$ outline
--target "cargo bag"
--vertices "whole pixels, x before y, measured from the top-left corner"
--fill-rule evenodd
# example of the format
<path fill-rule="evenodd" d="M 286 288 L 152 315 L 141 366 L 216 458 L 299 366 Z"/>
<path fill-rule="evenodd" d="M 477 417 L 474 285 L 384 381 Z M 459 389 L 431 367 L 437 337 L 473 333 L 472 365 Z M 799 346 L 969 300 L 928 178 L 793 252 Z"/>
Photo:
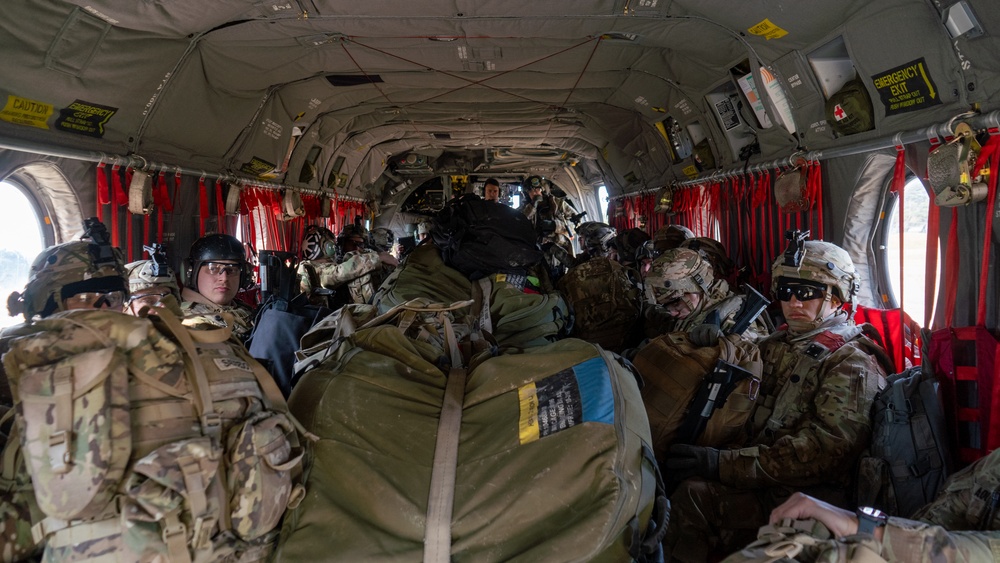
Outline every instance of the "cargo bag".
<path fill-rule="evenodd" d="M 650 423 L 654 451 L 660 460 L 664 459 L 671 444 L 678 442 L 679 432 L 686 420 L 692 403 L 704 383 L 706 376 L 712 373 L 720 359 L 749 372 L 750 376 L 733 382 L 719 394 L 706 425 L 695 444 L 716 447 L 741 447 L 747 436 L 746 426 L 758 397 L 762 367 L 760 353 L 756 345 L 736 335 L 730 335 L 720 339 L 718 346 L 697 347 L 691 343 L 686 332 L 681 331 L 663 335 L 651 341 L 639 350 L 633 362 L 643 379 L 642 397 Z"/>
<path fill-rule="evenodd" d="M 310 445 L 306 500 L 286 518 L 277 555 L 278 561 L 340 560 L 345 561 L 643 561 L 656 556 L 664 524 L 666 502 L 649 445 L 648 425 L 640 400 L 636 379 L 618 358 L 583 340 L 568 339 L 515 354 L 493 356 L 490 349 L 472 355 L 467 368 L 443 345 L 452 312 L 427 313 L 405 304 L 393 319 L 376 318 L 349 335 L 341 329 L 341 343 L 318 368 L 306 372 L 290 397 L 290 409 L 320 440 Z M 451 332 L 477 350 L 467 325 L 454 323 Z"/>
<path fill-rule="evenodd" d="M 296 425 L 271 378 L 240 346 L 230 343 L 231 328 L 191 330 L 165 310 L 146 320 L 103 309 L 60 313 L 31 325 L 35 333 L 14 340 L 3 361 L 15 393 L 18 442 L 10 442 L 3 455 L 5 481 L 9 464 L 31 477 L 30 531 L 35 543 L 45 545 L 43 561 L 87 561 L 111 555 L 118 561 L 263 561 L 273 548 L 281 518 L 304 494 L 300 481 L 302 455 Z M 24 489 L 7 489 L 24 496 Z"/>
<path fill-rule="evenodd" d="M 558 287 L 574 312 L 574 322 L 572 336 L 600 345 L 606 349 L 621 353 L 634 337 L 641 310 L 642 297 L 639 289 L 629 278 L 626 269 L 617 262 L 605 257 L 595 257 L 570 269 L 558 282 Z"/>
<path fill-rule="evenodd" d="M 425 244 L 417 247 L 383 284 L 373 301 L 381 314 L 412 299 L 423 299 L 430 302 L 451 303 L 456 301 L 474 299 L 480 320 L 478 326 L 493 336 L 500 347 L 512 346 L 522 348 L 547 344 L 566 335 L 573 322 L 567 303 L 559 292 L 544 293 L 526 291 L 526 285 L 530 287 L 529 279 L 525 274 L 493 273 L 474 282 L 458 271 L 445 265 L 437 246 Z M 490 295 L 488 306 L 484 311 L 481 307 L 484 295 Z M 315 344 L 314 337 L 308 344 Z M 304 341 L 302 348 L 308 348 Z"/>
<path fill-rule="evenodd" d="M 868 452 L 860 459 L 857 505 L 876 507 L 892 515 L 910 518 L 920 508 L 933 500 L 951 472 L 952 457 L 940 383 L 934 374 L 918 366 L 888 377 L 886 386 L 876 397 L 872 407 L 872 439 Z"/>

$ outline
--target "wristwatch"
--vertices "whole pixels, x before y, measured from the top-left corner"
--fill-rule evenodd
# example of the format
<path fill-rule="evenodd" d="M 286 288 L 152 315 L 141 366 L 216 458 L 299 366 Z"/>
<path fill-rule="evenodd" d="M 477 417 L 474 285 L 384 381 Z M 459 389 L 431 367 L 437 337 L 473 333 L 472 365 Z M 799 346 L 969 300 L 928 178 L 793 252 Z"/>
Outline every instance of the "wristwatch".
<path fill-rule="evenodd" d="M 858 533 L 861 534 L 874 535 L 876 528 L 885 526 L 888 518 L 887 514 L 878 509 L 870 507 L 859 507 L 856 512 L 859 524 Z"/>

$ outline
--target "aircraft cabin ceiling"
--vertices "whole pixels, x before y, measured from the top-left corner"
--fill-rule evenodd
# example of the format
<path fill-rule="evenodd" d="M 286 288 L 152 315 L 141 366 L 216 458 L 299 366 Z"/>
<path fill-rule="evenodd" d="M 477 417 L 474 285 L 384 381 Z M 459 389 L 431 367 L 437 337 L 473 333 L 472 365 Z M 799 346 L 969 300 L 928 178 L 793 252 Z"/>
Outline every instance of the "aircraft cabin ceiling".
<path fill-rule="evenodd" d="M 480 175 L 573 173 L 581 185 L 607 184 L 612 195 L 650 189 L 716 170 L 859 142 L 944 122 L 978 103 L 985 112 L 998 108 L 1000 5 L 988 0 L 953 2 L 922 0 L 599 0 L 346 2 L 325 0 L 143 0 L 6 0 L 0 27 L 0 95 L 0 140 L 5 147 L 132 155 L 151 163 L 259 179 L 361 197 L 414 171 Z M 873 129 L 840 136 L 828 122 L 824 101 L 856 74 L 871 101 Z M 739 91 L 752 83 L 769 85 L 753 90 L 757 108 Z M 971 14 L 974 27 L 965 26 L 962 14 Z"/>

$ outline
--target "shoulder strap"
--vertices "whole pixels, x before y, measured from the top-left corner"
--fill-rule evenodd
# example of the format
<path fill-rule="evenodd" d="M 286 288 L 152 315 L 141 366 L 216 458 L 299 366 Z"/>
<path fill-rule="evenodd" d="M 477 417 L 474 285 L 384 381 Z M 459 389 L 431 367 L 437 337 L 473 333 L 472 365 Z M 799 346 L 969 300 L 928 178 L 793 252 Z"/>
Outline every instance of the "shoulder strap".
<path fill-rule="evenodd" d="M 203 434 L 214 440 L 216 444 L 221 444 L 221 420 L 219 416 L 214 410 L 208 380 L 201 362 L 196 360 L 198 356 L 197 349 L 188 329 L 182 325 L 179 319 L 167 310 L 159 309 L 150 317 L 161 320 L 160 326 L 176 338 L 184 353 L 183 358 L 189 381 L 192 387 L 193 400 L 201 422 Z"/>

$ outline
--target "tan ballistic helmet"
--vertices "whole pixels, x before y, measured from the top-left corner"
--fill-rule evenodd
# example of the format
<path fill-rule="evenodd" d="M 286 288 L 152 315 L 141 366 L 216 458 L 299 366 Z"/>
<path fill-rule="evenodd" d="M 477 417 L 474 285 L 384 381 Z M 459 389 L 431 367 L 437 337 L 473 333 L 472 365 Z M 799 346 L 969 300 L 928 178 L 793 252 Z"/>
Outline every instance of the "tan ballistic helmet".
<path fill-rule="evenodd" d="M 646 298 L 649 303 L 655 305 L 661 305 L 679 297 L 685 293 L 707 293 L 714 280 L 714 275 L 711 265 L 694 250 L 677 248 L 666 251 L 653 261 L 645 280 Z"/>
<path fill-rule="evenodd" d="M 772 294 L 777 291 L 778 281 L 780 277 L 801 279 L 825 284 L 832 287 L 833 293 L 845 303 L 852 302 L 860 290 L 860 283 L 852 259 L 846 250 L 830 242 L 810 240 L 803 242 L 796 253 L 794 240 L 783 255 L 779 255 L 772 268 Z"/>
<path fill-rule="evenodd" d="M 63 310 L 63 300 L 76 294 L 87 292 L 106 292 L 121 291 L 127 296 L 129 292 L 123 266 L 123 256 L 120 249 L 112 247 L 106 238 L 97 233 L 95 239 L 105 244 L 101 244 L 93 239 L 77 240 L 53 246 L 43 250 L 31 265 L 29 280 L 22 295 L 14 291 L 8 299 L 8 309 L 11 315 L 22 314 L 27 321 L 38 315 L 45 317 Z M 92 221 L 106 234 L 105 226 L 88 218 L 88 235 L 94 228 Z"/>
<path fill-rule="evenodd" d="M 671 224 L 660 228 L 654 234 L 653 239 L 655 248 L 661 252 L 676 248 L 685 240 L 695 236 L 693 232 L 688 228 L 681 225 Z"/>
<path fill-rule="evenodd" d="M 714 272 L 724 277 L 729 275 L 732 271 L 733 267 L 733 263 L 721 242 L 709 237 L 695 237 L 686 239 L 680 243 L 679 248 L 686 248 L 697 251 L 712 265 Z"/>
<path fill-rule="evenodd" d="M 155 260 L 143 260 L 130 263 L 125 266 L 130 292 L 133 293 L 154 287 L 166 287 L 178 297 L 180 293 L 173 270 L 168 266 L 162 263 L 157 270 Z"/>

